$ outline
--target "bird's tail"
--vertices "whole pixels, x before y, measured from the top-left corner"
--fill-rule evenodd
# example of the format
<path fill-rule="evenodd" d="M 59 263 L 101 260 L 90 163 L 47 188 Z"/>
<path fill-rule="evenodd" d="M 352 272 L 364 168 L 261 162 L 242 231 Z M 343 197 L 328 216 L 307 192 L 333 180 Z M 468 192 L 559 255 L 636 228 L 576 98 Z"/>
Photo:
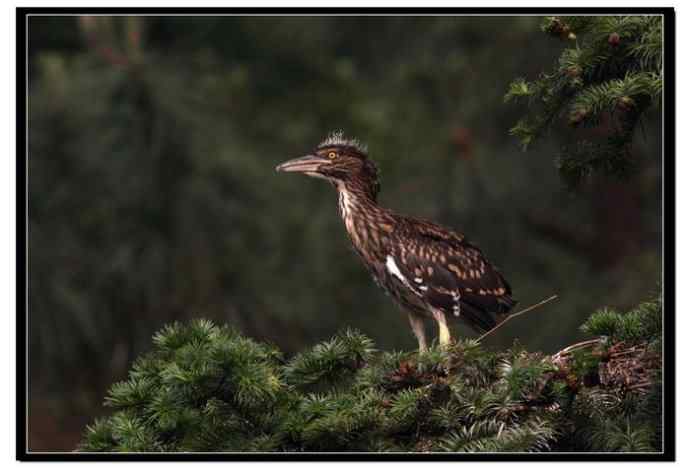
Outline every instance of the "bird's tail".
<path fill-rule="evenodd" d="M 461 315 L 465 316 L 471 327 L 480 333 L 487 332 L 499 324 L 506 318 L 507 314 L 518 302 L 509 295 L 504 295 L 497 298 L 488 298 L 483 296 L 473 295 L 467 295 L 461 305 Z"/>
<path fill-rule="evenodd" d="M 511 295 L 505 295 L 498 298 L 498 308 L 499 306 L 498 312 L 501 316 L 500 321 L 507 316 L 507 313 L 520 302 L 517 300 L 513 299 Z"/>
<path fill-rule="evenodd" d="M 497 325 L 496 317 L 490 312 L 484 309 L 478 307 L 468 302 L 463 302 L 461 305 L 461 315 L 465 317 L 465 321 L 476 331 L 480 333 L 486 332 L 493 328 Z"/>

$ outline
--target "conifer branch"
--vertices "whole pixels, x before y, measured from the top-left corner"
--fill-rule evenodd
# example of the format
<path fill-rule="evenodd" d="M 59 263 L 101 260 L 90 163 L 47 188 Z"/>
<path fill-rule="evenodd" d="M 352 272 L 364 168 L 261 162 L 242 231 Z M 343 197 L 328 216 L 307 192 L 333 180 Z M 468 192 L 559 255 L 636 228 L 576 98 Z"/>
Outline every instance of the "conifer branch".
<path fill-rule="evenodd" d="M 286 361 L 275 348 L 248 339 L 227 327 L 204 320 L 168 326 L 154 336 L 155 349 L 137 360 L 125 382 L 113 384 L 106 401 L 115 413 L 86 427 L 80 451 L 203 451 L 264 452 L 347 451 L 423 452 L 642 451 L 661 450 L 660 372 L 661 299 L 642 304 L 626 314 L 607 309 L 595 312 L 581 328 L 595 338 L 568 346 L 551 358 L 516 347 L 493 353 L 474 340 L 461 341 L 450 348 L 433 347 L 425 353 L 379 352 L 367 336 L 349 329 Z M 510 316 L 507 320 L 535 309 L 557 298 L 553 296 Z"/>
<path fill-rule="evenodd" d="M 510 134 L 516 136 L 524 150 L 557 126 L 569 126 L 575 128 L 600 127 L 598 133 L 585 137 L 573 134 L 562 147 L 556 161 L 562 177 L 569 187 L 575 187 L 597 173 L 620 178 L 628 176 L 636 170 L 631 150 L 635 132 L 641 127 L 641 118 L 654 108 L 660 106 L 663 87 L 663 24 L 660 16 L 639 16 L 548 17 L 541 28 L 547 34 L 564 42 L 565 47 L 553 68 L 541 74 L 531 82 L 520 76 L 509 85 L 504 101 L 526 104 L 525 115 L 509 130 Z"/>

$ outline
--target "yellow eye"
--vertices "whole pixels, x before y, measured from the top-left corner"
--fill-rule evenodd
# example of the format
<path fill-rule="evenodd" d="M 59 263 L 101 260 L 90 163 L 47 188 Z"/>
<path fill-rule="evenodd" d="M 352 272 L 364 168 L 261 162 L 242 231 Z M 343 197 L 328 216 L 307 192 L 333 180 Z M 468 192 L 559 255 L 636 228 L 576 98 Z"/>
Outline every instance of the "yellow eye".
<path fill-rule="evenodd" d="M 328 153 L 328 158 L 330 159 L 334 159 L 336 157 L 336 153 L 332 151 Z"/>

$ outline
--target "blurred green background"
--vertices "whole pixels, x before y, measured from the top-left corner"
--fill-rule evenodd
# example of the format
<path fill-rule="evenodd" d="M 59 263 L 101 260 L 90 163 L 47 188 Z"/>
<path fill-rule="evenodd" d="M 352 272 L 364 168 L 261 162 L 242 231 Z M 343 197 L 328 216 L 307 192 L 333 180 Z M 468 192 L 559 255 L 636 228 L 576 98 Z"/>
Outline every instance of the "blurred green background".
<path fill-rule="evenodd" d="M 30 450 L 73 450 L 84 425 L 106 410 L 100 404 L 109 384 L 124 377 L 132 359 L 149 348 L 152 334 L 167 322 L 203 317 L 233 325 L 252 337 L 272 341 L 289 354 L 327 338 L 343 326 L 355 327 L 374 338 L 380 348 L 416 349 L 405 316 L 377 289 L 351 250 L 338 214 L 335 192 L 323 182 L 274 173 L 275 164 L 311 150 L 330 130 L 341 129 L 367 143 L 382 172 L 382 204 L 398 211 L 433 219 L 465 233 L 504 271 L 523 307 L 558 292 L 558 302 L 511 323 L 486 343 L 501 348 L 518 339 L 530 349 L 551 352 L 580 338 L 577 328 L 591 311 L 602 306 L 630 307 L 654 292 L 661 270 L 661 130 L 659 117 L 649 117 L 634 149 L 642 171 L 626 183 L 600 179 L 576 193 L 565 189 L 554 166 L 561 130 L 525 154 L 507 132 L 524 111 L 501 100 L 511 80 L 518 76 L 533 77 L 554 63 L 563 44 L 540 33 L 538 17 L 69 17 L 31 16 L 29 23 L 29 214 Z M 457 325 L 454 334 L 471 334 Z"/>

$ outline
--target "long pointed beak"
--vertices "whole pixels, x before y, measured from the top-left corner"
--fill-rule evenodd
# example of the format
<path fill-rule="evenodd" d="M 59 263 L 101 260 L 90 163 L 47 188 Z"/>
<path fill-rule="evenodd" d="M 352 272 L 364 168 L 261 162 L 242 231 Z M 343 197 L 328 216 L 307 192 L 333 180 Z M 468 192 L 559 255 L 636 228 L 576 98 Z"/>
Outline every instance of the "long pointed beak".
<path fill-rule="evenodd" d="M 277 172 L 289 172 L 312 173 L 318 173 L 320 166 L 328 163 L 328 160 L 322 158 L 314 155 L 310 155 L 298 158 L 287 161 L 275 167 Z"/>

